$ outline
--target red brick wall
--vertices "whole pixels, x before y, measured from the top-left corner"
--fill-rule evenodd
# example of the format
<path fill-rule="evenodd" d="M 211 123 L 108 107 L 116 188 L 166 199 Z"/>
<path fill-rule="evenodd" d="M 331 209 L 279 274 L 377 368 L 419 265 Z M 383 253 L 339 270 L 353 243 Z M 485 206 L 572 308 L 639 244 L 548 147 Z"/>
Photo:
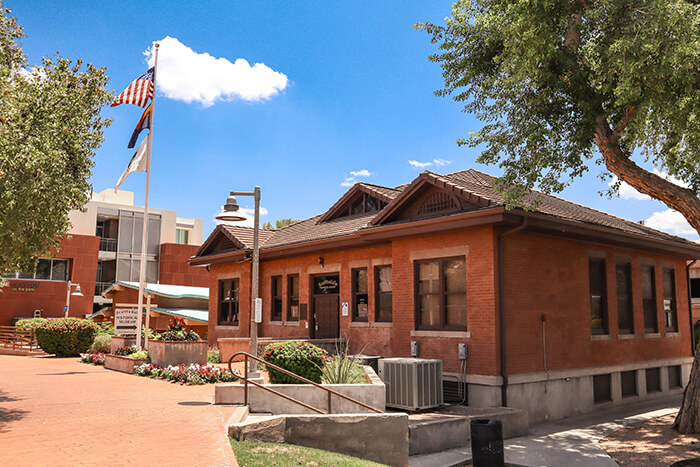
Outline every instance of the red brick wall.
<path fill-rule="evenodd" d="M 64 317 L 64 306 L 66 302 L 67 282 L 60 281 L 11 279 L 7 287 L 3 288 L 0 294 L 0 325 L 10 325 L 14 317 L 28 318 L 33 316 L 33 311 L 37 309 L 43 309 L 42 317 Z M 64 237 L 53 257 L 70 260 L 70 278 L 72 282 L 80 285 L 84 297 L 70 296 L 70 317 L 82 317 L 86 314 L 92 313 L 94 290 L 97 269 L 99 242 L 98 236 L 73 235 Z"/>
<path fill-rule="evenodd" d="M 691 355 L 690 346 L 686 274 L 683 260 L 529 234 L 515 234 L 505 238 L 505 265 L 507 325 L 507 358 L 509 374 L 543 371 L 542 328 L 541 314 L 546 314 L 548 370 L 609 365 L 620 363 Z M 459 368 L 458 343 L 467 343 L 469 352 L 468 374 L 500 375 L 497 232 L 490 228 L 470 230 L 395 240 L 379 246 L 333 252 L 324 252 L 293 258 L 262 261 L 260 295 L 263 299 L 263 323 L 258 326 L 259 337 L 304 337 L 310 335 L 305 320 L 298 326 L 270 324 L 272 275 L 282 275 L 286 312 L 287 274 L 300 273 L 300 303 L 310 305 L 310 274 L 340 272 L 340 302 L 351 302 L 351 268 L 369 266 L 369 325 L 351 325 L 351 316 L 340 316 L 341 335 L 349 337 L 351 351 L 386 356 L 410 356 L 410 341 L 419 341 L 421 358 L 442 358 L 445 372 L 456 372 Z M 414 332 L 414 260 L 447 257 L 466 255 L 467 281 L 468 338 L 462 333 L 431 333 L 424 335 Z M 249 337 L 250 281 L 250 261 L 245 263 L 211 266 L 209 342 L 214 345 L 219 337 Z M 591 340 L 588 273 L 588 250 L 604 250 L 608 256 L 608 299 L 610 340 Z M 621 254 L 632 258 L 634 315 L 636 335 L 635 339 L 618 339 L 614 258 Z M 390 328 L 374 326 L 373 266 L 383 261 L 391 263 L 393 271 L 393 322 Z M 656 260 L 656 286 L 660 334 L 658 338 L 644 337 L 640 263 L 642 257 Z M 240 330 L 217 329 L 218 279 L 240 276 Z M 663 328 L 661 264 L 675 266 L 677 307 L 680 336 L 667 336 Z M 318 256 L 324 256 L 325 266 L 320 270 Z"/>
<path fill-rule="evenodd" d="M 685 261 L 673 258 L 656 256 L 636 251 L 616 249 L 546 237 L 524 234 L 517 234 L 506 237 L 504 249 L 505 263 L 505 301 L 507 313 L 507 370 L 509 374 L 544 371 L 541 314 L 546 314 L 546 331 L 547 365 L 549 370 L 610 365 L 622 363 L 693 355 L 691 351 Z M 591 340 L 588 257 L 588 250 L 602 251 L 606 253 L 607 302 L 610 340 Z M 632 290 L 635 337 L 631 339 L 619 339 L 615 274 L 615 255 L 626 255 L 632 263 Z M 653 259 L 656 264 L 657 317 L 660 337 L 645 339 L 641 283 L 641 258 Z M 662 264 L 675 266 L 677 313 L 680 336 L 668 337 L 665 332 L 662 299 Z"/>
<path fill-rule="evenodd" d="M 204 267 L 190 267 L 186 260 L 195 254 L 199 247 L 196 245 L 187 245 L 167 243 L 160 246 L 160 257 L 159 282 L 162 284 L 206 287 L 209 282 L 209 275 Z"/>

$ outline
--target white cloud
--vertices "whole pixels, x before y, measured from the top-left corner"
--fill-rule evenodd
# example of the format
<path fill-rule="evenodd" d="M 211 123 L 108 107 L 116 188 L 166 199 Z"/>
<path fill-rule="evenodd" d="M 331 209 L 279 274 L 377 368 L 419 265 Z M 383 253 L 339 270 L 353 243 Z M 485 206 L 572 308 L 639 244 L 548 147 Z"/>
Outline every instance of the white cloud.
<path fill-rule="evenodd" d="M 414 160 L 409 160 L 408 163 L 412 166 L 418 168 L 425 168 L 431 166 L 440 167 L 448 165 L 452 163 L 453 161 L 437 158 L 427 162 L 422 162 Z"/>
<path fill-rule="evenodd" d="M 368 170 L 364 169 L 357 171 L 351 171 L 350 174 L 355 177 L 367 177 L 371 176 L 371 174 Z"/>
<path fill-rule="evenodd" d="M 343 183 L 342 181 L 340 184 L 340 186 L 346 187 L 350 187 L 354 185 L 356 182 L 355 178 L 353 177 L 344 177 Z"/>
<path fill-rule="evenodd" d="M 648 200 L 652 199 L 648 195 L 641 193 L 625 182 L 621 182 L 619 189 L 619 195 L 622 199 L 641 200 Z M 653 173 L 673 183 L 682 187 L 687 188 L 688 184 L 664 172 L 657 169 L 653 169 Z M 609 186 L 613 186 L 619 180 L 615 175 L 609 184 Z"/>
<path fill-rule="evenodd" d="M 683 216 L 675 210 L 668 209 L 660 212 L 655 212 L 652 216 L 645 220 L 645 225 L 655 229 L 666 231 L 673 234 L 689 236 L 697 236 L 698 234 L 696 230 L 692 228 Z"/>
<path fill-rule="evenodd" d="M 421 162 L 414 160 L 409 160 L 408 163 L 412 166 L 418 168 L 424 168 L 432 165 L 432 162 Z"/>
<path fill-rule="evenodd" d="M 248 227 L 254 227 L 254 208 L 245 208 L 241 207 L 238 212 L 247 219 L 240 221 L 223 221 L 216 219 L 216 215 L 223 211 L 223 205 L 220 210 L 214 214 L 214 221 L 217 225 L 220 224 L 232 225 Z M 260 216 L 268 216 L 268 211 L 265 207 L 260 207 Z M 263 222 L 261 219 L 260 223 L 261 227 Z"/>
<path fill-rule="evenodd" d="M 434 159 L 433 161 L 434 165 L 438 167 L 448 165 L 452 163 L 454 161 L 450 161 L 442 159 Z"/>
<path fill-rule="evenodd" d="M 174 38 L 168 36 L 160 41 L 158 70 L 157 71 L 157 90 L 169 98 L 186 102 L 198 102 L 207 107 L 219 101 L 227 101 L 238 99 L 249 101 L 259 101 L 268 99 L 285 89 L 288 84 L 287 76 L 270 68 L 263 63 L 256 63 L 251 66 L 244 58 L 237 58 L 233 63 L 226 58 L 216 58 L 207 53 L 198 53 Z M 153 45 L 143 53 L 148 59 L 149 66 L 153 66 L 155 58 Z"/>

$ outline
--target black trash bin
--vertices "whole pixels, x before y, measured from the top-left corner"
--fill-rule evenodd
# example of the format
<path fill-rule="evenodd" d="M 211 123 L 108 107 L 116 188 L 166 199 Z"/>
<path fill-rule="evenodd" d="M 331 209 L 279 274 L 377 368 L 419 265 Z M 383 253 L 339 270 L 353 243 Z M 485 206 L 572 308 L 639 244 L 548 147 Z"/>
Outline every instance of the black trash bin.
<path fill-rule="evenodd" d="M 500 420 L 486 419 L 473 419 L 470 424 L 471 432 L 471 442 L 473 463 L 474 467 L 504 467 L 504 451 L 502 431 L 502 423 Z"/>

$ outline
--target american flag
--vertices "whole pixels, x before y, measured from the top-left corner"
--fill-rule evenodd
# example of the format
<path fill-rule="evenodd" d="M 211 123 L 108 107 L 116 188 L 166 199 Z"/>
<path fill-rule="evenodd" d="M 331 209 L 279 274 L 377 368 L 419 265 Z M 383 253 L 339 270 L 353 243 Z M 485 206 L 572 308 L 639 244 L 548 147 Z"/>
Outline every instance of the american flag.
<path fill-rule="evenodd" d="M 154 68 L 151 68 L 128 85 L 126 89 L 112 102 L 111 107 L 112 107 L 122 104 L 133 104 L 142 107 L 146 106 L 149 98 L 153 98 L 154 87 L 153 82 Z"/>

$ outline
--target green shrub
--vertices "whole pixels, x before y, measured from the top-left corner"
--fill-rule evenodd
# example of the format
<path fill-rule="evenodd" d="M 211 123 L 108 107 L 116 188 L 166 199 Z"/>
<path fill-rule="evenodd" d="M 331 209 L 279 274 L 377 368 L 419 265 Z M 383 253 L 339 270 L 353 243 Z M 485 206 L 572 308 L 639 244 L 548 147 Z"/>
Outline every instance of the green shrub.
<path fill-rule="evenodd" d="M 92 344 L 99 328 L 97 324 L 89 320 L 73 318 L 61 318 L 48 321 L 36 329 L 37 343 L 44 352 L 61 356 L 76 356 L 87 351 Z"/>
<path fill-rule="evenodd" d="M 92 354 L 101 353 L 109 353 L 111 346 L 111 336 L 108 334 L 104 334 L 100 333 L 96 335 L 92 344 L 88 350 L 88 352 Z"/>
<path fill-rule="evenodd" d="M 263 356 L 263 360 L 317 383 L 321 383 L 323 365 L 328 356 L 326 351 L 314 345 L 307 342 L 297 341 L 288 341 L 269 344 L 265 349 Z M 284 374 L 278 371 L 268 367 L 268 371 L 271 383 L 276 384 L 305 384 L 297 379 Z"/>
<path fill-rule="evenodd" d="M 15 327 L 19 328 L 28 329 L 35 329 L 40 326 L 44 324 L 48 321 L 46 318 L 30 318 L 28 319 L 20 319 L 15 323 Z"/>
<path fill-rule="evenodd" d="M 142 350 L 140 351 L 134 352 L 129 355 L 131 359 L 148 359 L 149 357 L 148 351 Z"/>
<path fill-rule="evenodd" d="M 104 322 L 97 324 L 99 325 L 99 329 L 98 334 L 110 335 L 110 336 L 115 334 L 114 326 L 113 326 L 112 322 L 108 321 L 104 321 Z"/>
<path fill-rule="evenodd" d="M 207 355 L 207 362 L 210 363 L 221 363 L 220 355 L 220 351 L 216 348 L 212 348 L 208 350 Z"/>

